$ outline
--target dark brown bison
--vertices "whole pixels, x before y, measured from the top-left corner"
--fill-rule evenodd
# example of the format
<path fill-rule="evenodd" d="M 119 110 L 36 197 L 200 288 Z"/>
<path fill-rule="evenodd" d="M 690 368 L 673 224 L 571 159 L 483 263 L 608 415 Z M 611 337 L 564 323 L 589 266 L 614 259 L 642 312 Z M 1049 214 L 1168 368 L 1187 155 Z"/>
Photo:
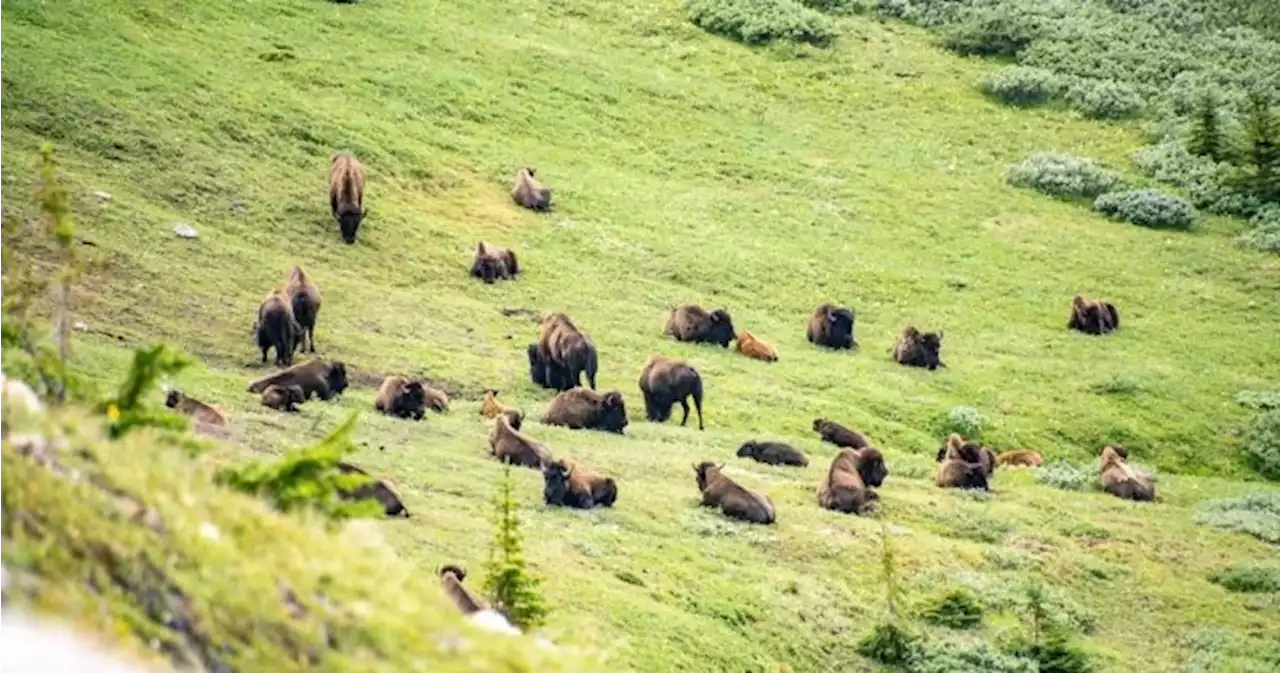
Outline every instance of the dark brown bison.
<path fill-rule="evenodd" d="M 750 458 L 765 464 L 794 466 L 804 467 L 808 465 L 808 459 L 802 451 L 785 443 L 748 441 L 742 444 L 739 448 L 736 455 L 739 457 Z"/>
<path fill-rule="evenodd" d="M 305 397 L 301 386 L 295 385 L 282 386 L 278 385 L 270 385 L 263 391 L 260 403 L 264 406 L 284 412 L 293 413 L 298 411 L 296 405 L 305 402 Z"/>
<path fill-rule="evenodd" d="M 1127 465 L 1126 458 L 1121 456 L 1114 446 L 1107 446 L 1102 450 L 1099 471 L 1101 484 L 1105 492 L 1119 498 L 1138 501 L 1153 501 L 1156 497 L 1156 488 L 1149 476 L 1138 472 Z"/>
<path fill-rule="evenodd" d="M 737 337 L 730 314 L 725 309 L 719 309 L 709 312 L 697 305 L 686 305 L 671 309 L 664 333 L 679 341 L 699 343 L 714 343 L 726 348 Z"/>
<path fill-rule="evenodd" d="M 1105 301 L 1091 300 L 1076 294 L 1073 299 L 1068 328 L 1089 334 L 1096 335 L 1106 334 L 1119 328 L 1120 322 L 1118 312 L 1114 305 Z"/>
<path fill-rule="evenodd" d="M 947 367 L 940 360 L 940 348 L 943 337 L 943 332 L 931 333 L 921 333 L 913 326 L 909 326 L 903 332 L 893 349 L 893 358 L 901 365 L 926 368 L 932 371 L 939 367 Z"/>
<path fill-rule="evenodd" d="M 427 406 L 427 390 L 421 382 L 410 380 L 400 376 L 387 376 L 379 387 L 374 403 L 375 410 L 386 415 L 404 419 L 422 420 Z"/>
<path fill-rule="evenodd" d="M 553 459 L 550 450 L 542 444 L 521 433 L 513 427 L 513 422 L 518 423 L 518 416 L 513 413 L 503 413 L 496 418 L 490 433 L 489 442 L 491 455 L 502 462 L 538 469 Z"/>
<path fill-rule="evenodd" d="M 499 279 L 507 280 L 513 279 L 518 272 L 518 265 L 515 253 L 509 250 L 481 241 L 477 243 L 474 259 L 470 272 L 473 277 L 481 278 L 485 283 L 490 284 Z"/>
<path fill-rule="evenodd" d="M 227 422 L 226 412 L 216 406 L 210 405 L 185 395 L 179 390 L 169 390 L 166 396 L 166 406 L 191 417 L 195 422 L 210 425 L 226 426 Z"/>
<path fill-rule="evenodd" d="M 962 451 L 963 441 L 959 435 L 954 434 L 949 437 L 945 446 L 945 452 L 934 481 L 938 487 L 968 488 L 988 490 L 987 476 L 988 472 L 980 462 L 967 461 Z"/>
<path fill-rule="evenodd" d="M 961 444 L 958 450 L 960 455 L 965 462 L 980 464 L 988 477 L 993 473 L 998 465 L 997 457 L 994 451 L 976 442 L 965 441 L 961 436 Z M 939 448 L 936 454 L 936 461 L 941 462 L 945 459 L 950 441 L 950 437 Z M 959 438 L 959 435 L 952 435 Z"/>
<path fill-rule="evenodd" d="M 1044 460 L 1041 454 L 1035 451 L 1027 450 L 1018 450 L 999 453 L 996 457 L 995 465 L 1014 467 L 1012 466 L 1039 467 L 1044 464 Z"/>
<path fill-rule="evenodd" d="M 701 506 L 719 507 L 725 515 L 755 523 L 772 524 L 776 522 L 776 511 L 771 499 L 746 489 L 722 473 L 723 465 L 717 465 L 708 461 L 693 466 L 698 487 L 701 493 Z"/>
<path fill-rule="evenodd" d="M 806 331 L 806 339 L 813 344 L 835 349 L 857 349 L 858 345 L 854 337 L 854 331 L 856 316 L 851 309 L 828 303 L 819 306 L 814 312 Z"/>
<path fill-rule="evenodd" d="M 358 467 L 345 462 L 340 462 L 336 465 L 342 473 L 369 476 L 372 481 L 355 488 L 340 491 L 339 495 L 345 499 L 352 500 L 365 500 L 372 499 L 382 505 L 387 516 L 401 516 L 407 518 L 411 516 L 409 512 L 402 502 L 392 483 L 387 480 L 373 478 L 369 473 Z"/>
<path fill-rule="evenodd" d="M 544 485 L 544 500 L 547 505 L 590 509 L 594 507 L 612 507 L 617 497 L 617 488 L 613 479 L 601 475 L 572 460 L 560 459 L 551 461 L 543 467 Z"/>
<path fill-rule="evenodd" d="M 863 434 L 850 429 L 836 422 L 822 418 L 816 418 L 813 423 L 813 430 L 818 432 L 822 440 L 833 444 L 839 447 L 843 447 L 859 449 L 871 446 L 870 440 Z"/>
<path fill-rule="evenodd" d="M 316 394 L 321 400 L 327 400 L 342 393 L 348 386 L 346 368 L 343 362 L 315 359 L 306 363 L 300 364 L 259 379 L 251 383 L 247 390 L 251 393 L 261 393 L 270 385 L 290 386 L 297 385 L 301 387 L 306 399 Z"/>
<path fill-rule="evenodd" d="M 703 397 L 703 387 L 701 378 L 696 369 L 684 362 L 658 355 L 653 355 L 648 359 L 641 373 L 638 383 L 644 397 L 647 419 L 653 422 L 664 422 L 670 418 L 673 405 L 678 402 L 683 408 L 682 426 L 687 424 L 689 413 L 688 398 L 692 397 L 697 411 L 700 431 L 704 428 L 702 407 Z"/>
<path fill-rule="evenodd" d="M 362 205 L 365 187 L 365 173 L 363 165 L 354 155 L 346 152 L 339 152 L 332 157 L 329 177 L 331 212 L 338 222 L 343 240 L 350 245 L 356 241 L 357 231 L 367 212 Z"/>
<path fill-rule="evenodd" d="M 321 305 L 321 296 L 318 286 L 314 284 L 300 266 L 295 266 L 283 287 L 284 294 L 289 297 L 294 317 L 301 329 L 299 348 L 315 353 L 314 330 Z"/>
<path fill-rule="evenodd" d="M 842 448 L 834 457 L 827 472 L 820 481 L 817 491 L 819 504 L 824 508 L 847 513 L 862 513 L 870 501 L 878 500 L 878 494 L 871 488 L 881 485 L 888 472 L 881 454 L 877 449 L 868 447 L 861 449 Z"/>
<path fill-rule="evenodd" d="M 574 387 L 574 383 L 570 378 L 568 372 L 561 366 L 548 358 L 543 357 L 537 343 L 530 343 L 527 348 L 530 371 L 530 378 L 532 382 L 541 387 L 557 390 L 567 390 Z"/>
<path fill-rule="evenodd" d="M 511 191 L 511 195 L 514 202 L 523 207 L 535 210 L 544 211 L 549 210 L 551 206 L 551 191 L 535 178 L 535 169 L 527 167 L 519 169 Z"/>
<path fill-rule="evenodd" d="M 275 364 L 285 366 L 291 365 L 302 330 L 293 313 L 291 299 L 281 291 L 277 290 L 267 295 L 259 309 L 255 326 L 257 343 L 262 353 L 262 362 L 267 363 L 267 354 L 270 349 L 275 348 Z"/>
<path fill-rule="evenodd" d="M 624 402 L 621 393 L 616 391 L 601 393 L 581 387 L 577 387 L 560 393 L 553 399 L 541 419 L 543 424 L 566 426 L 572 429 L 588 429 L 599 430 L 621 434 L 628 423 Z"/>
<path fill-rule="evenodd" d="M 549 366 L 547 381 L 563 384 L 568 383 L 568 387 L 556 388 L 562 390 L 581 385 L 581 377 L 584 372 L 591 390 L 596 389 L 596 377 L 598 362 L 597 352 L 593 343 L 573 322 L 566 314 L 554 313 L 543 318 L 539 328 L 538 355 L 544 363 L 553 363 L 563 369 L 567 376 L 551 375 Z"/>

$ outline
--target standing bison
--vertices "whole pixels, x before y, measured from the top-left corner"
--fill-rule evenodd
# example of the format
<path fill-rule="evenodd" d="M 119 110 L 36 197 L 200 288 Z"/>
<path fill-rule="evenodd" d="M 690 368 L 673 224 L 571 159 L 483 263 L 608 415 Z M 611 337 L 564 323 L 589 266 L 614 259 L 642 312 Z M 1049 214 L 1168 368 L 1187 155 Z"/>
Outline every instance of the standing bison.
<path fill-rule="evenodd" d="M 548 387 L 560 390 L 567 390 L 580 384 L 584 372 L 591 390 L 595 389 L 598 364 L 598 354 L 593 342 L 580 330 L 568 316 L 562 313 L 554 313 L 543 318 L 540 324 L 536 355 L 530 351 L 531 373 L 536 383 L 535 360 L 543 366 L 543 379 Z"/>
<path fill-rule="evenodd" d="M 646 417 L 653 422 L 664 422 L 670 418 L 673 405 L 678 402 L 683 408 L 682 426 L 687 424 L 689 413 L 688 398 L 692 398 L 697 411 L 700 431 L 704 428 L 702 407 L 703 397 L 703 387 L 701 378 L 696 369 L 686 363 L 663 356 L 654 355 L 650 357 L 642 370 L 638 384 L 643 394 L 646 408 Z"/>
<path fill-rule="evenodd" d="M 367 212 L 362 205 L 365 187 L 365 173 L 363 165 L 354 155 L 342 151 L 333 156 L 329 173 L 330 201 L 332 214 L 339 224 L 342 237 L 347 244 L 355 243 L 358 229 Z"/>

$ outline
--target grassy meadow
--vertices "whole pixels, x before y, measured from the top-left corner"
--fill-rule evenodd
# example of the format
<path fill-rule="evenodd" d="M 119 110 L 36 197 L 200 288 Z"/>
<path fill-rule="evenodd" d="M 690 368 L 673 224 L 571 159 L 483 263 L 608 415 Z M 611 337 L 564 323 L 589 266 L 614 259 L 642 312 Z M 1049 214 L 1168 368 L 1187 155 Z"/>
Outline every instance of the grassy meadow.
<path fill-rule="evenodd" d="M 1275 389 L 1280 376 L 1280 261 L 1236 246 L 1243 222 L 1206 215 L 1191 233 L 1154 231 L 1107 220 L 1086 207 L 1004 185 L 1005 167 L 1040 149 L 1090 156 L 1121 172 L 1142 140 L 1137 125 L 1092 123 L 1062 109 L 1016 110 L 985 100 L 974 84 L 995 65 L 944 53 L 922 29 L 860 16 L 839 19 L 843 36 L 828 50 L 783 45 L 753 49 L 706 34 L 689 23 L 678 0 L 618 3 L 575 0 L 319 2 L 6 0 L 3 22 L 3 211 L 28 230 L 3 245 L 39 263 L 39 145 L 53 143 L 93 268 L 76 289 L 75 365 L 105 386 L 121 378 L 134 347 L 163 339 L 200 360 L 173 384 L 231 412 L 234 438 L 209 458 L 218 464 L 273 453 L 324 435 L 347 411 L 360 408 L 357 463 L 395 481 L 415 518 L 377 524 L 402 563 L 428 577 L 443 562 L 480 570 L 490 537 L 487 502 L 502 471 L 486 455 L 487 426 L 477 414 L 480 391 L 491 387 L 535 418 L 551 396 L 528 382 L 524 346 L 536 337 L 536 313 L 566 311 L 596 342 L 602 388 L 622 390 L 633 422 L 623 437 L 528 424 L 527 433 L 620 482 L 616 508 L 586 512 L 543 508 L 540 474 L 517 470 L 529 563 L 543 577 L 552 639 L 606 651 L 611 666 L 646 671 L 876 671 L 854 646 L 885 610 L 878 573 L 881 529 L 889 530 L 908 608 L 955 587 L 971 587 L 990 607 L 980 630 L 937 634 L 964 643 L 997 640 L 1015 625 L 1020 583 L 1039 577 L 1104 670 L 1186 671 L 1261 671 L 1280 658 L 1278 594 L 1236 595 L 1206 579 L 1222 568 L 1275 558 L 1274 544 L 1192 523 L 1198 502 L 1278 488 L 1258 481 L 1241 460 L 1239 391 Z M 978 409 L 985 443 L 1085 464 L 1110 441 L 1159 474 L 1160 503 L 1136 504 L 1042 486 L 1026 471 L 998 471 L 989 498 L 934 488 L 933 457 L 952 406 Z M 316 335 L 320 356 L 346 361 L 356 384 L 337 403 L 309 403 L 294 417 L 261 408 L 244 384 L 265 373 L 249 332 L 259 301 L 299 263 L 325 294 Z M 815 415 L 837 419 L 870 435 L 891 462 L 878 516 L 855 518 L 818 509 L 813 490 L 833 451 L 809 430 Z M 707 431 L 646 423 L 635 380 L 647 356 L 656 352 L 688 359 L 705 379 Z M 668 307 L 686 302 L 729 309 L 736 325 L 777 346 L 782 359 L 772 364 L 661 337 Z M 771 496 L 779 510 L 777 527 L 743 526 L 699 507 L 690 462 L 726 460 L 730 476 Z M 414 424 L 373 415 L 376 383 L 389 373 L 429 377 L 459 395 L 449 413 Z M 328 159 L 339 148 L 354 151 L 368 168 L 367 217 L 355 246 L 343 245 L 326 201 Z M 857 353 L 820 352 L 803 338 L 811 310 L 829 300 L 857 310 Z M 1074 293 L 1106 298 L 1119 306 L 1124 328 L 1099 339 L 1066 331 L 1067 312 Z M 943 370 L 899 368 L 888 351 L 904 326 L 944 331 Z M 486 286 L 466 274 L 479 239 L 516 249 L 523 269 L 517 281 Z M 810 454 L 807 469 L 764 467 L 732 456 L 750 438 L 786 439 Z M 516 168 L 529 165 L 553 191 L 556 211 L 541 216 L 513 206 L 507 191 Z M 194 242 L 171 233 L 179 221 L 199 230 Z"/>

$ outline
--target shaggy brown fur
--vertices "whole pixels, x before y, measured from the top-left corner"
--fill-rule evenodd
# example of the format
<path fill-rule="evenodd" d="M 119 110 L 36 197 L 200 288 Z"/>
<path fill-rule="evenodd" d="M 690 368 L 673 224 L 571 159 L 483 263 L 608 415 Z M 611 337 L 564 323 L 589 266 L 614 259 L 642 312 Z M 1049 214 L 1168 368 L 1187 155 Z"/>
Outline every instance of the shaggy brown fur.
<path fill-rule="evenodd" d="M 641 373 L 638 383 L 644 397 L 647 419 L 653 422 L 664 422 L 670 418 L 673 405 L 678 402 L 683 408 L 682 427 L 687 424 L 689 413 L 688 398 L 692 397 L 697 411 L 700 431 L 704 428 L 702 405 L 703 399 L 703 387 L 701 378 L 696 369 L 684 362 L 658 355 L 649 357 Z"/>
<path fill-rule="evenodd" d="M 820 434 L 822 440 L 833 444 L 839 447 L 843 447 L 859 449 L 871 446 L 869 439 L 863 434 L 848 428 L 836 422 L 821 418 L 816 418 L 813 423 L 813 429 Z"/>
<path fill-rule="evenodd" d="M 346 367 L 342 362 L 316 359 L 300 364 L 259 379 L 251 383 L 247 390 L 251 393 L 261 393 L 270 385 L 290 386 L 297 385 L 301 387 L 306 399 L 316 394 L 321 400 L 328 400 L 332 397 L 341 394 L 348 386 Z"/>
<path fill-rule="evenodd" d="M 776 350 L 773 345 L 758 340 L 748 331 L 743 330 L 737 334 L 737 340 L 735 345 L 737 351 L 749 357 L 760 360 L 771 362 L 777 361 L 779 358 Z"/>
<path fill-rule="evenodd" d="M 584 388 L 578 387 L 560 393 L 553 399 L 542 417 L 541 422 L 545 424 L 566 426 L 572 429 L 588 429 L 601 430 L 621 434 L 628 423 L 624 401 L 620 392 L 614 391 L 600 393 Z"/>
<path fill-rule="evenodd" d="M 427 391 L 421 382 L 410 380 L 400 376 L 388 376 L 383 381 L 378 390 L 374 404 L 375 410 L 387 415 L 399 418 L 410 418 L 414 420 L 420 420 L 424 417 L 427 404 Z"/>
<path fill-rule="evenodd" d="M 1094 335 L 1106 334 L 1119 328 L 1120 322 L 1118 312 L 1113 304 L 1107 302 L 1088 299 L 1076 294 L 1073 299 L 1068 328 Z"/>
<path fill-rule="evenodd" d="M 481 415 L 486 418 L 494 418 L 501 414 L 509 413 L 514 414 L 517 419 L 523 420 L 523 413 L 518 409 L 506 405 L 497 400 L 498 390 L 489 389 L 484 392 L 480 412 Z M 513 424 L 516 429 L 520 427 L 519 422 Z"/>
<path fill-rule="evenodd" d="M 575 386 L 565 369 L 557 363 L 543 356 L 537 343 L 530 343 L 527 348 L 531 381 L 540 387 L 558 390 L 567 390 Z"/>
<path fill-rule="evenodd" d="M 1018 450 L 1000 453 L 996 457 L 996 464 L 1000 466 L 1010 466 L 1041 467 L 1044 462 L 1042 455 L 1037 452 L 1029 450 Z"/>
<path fill-rule="evenodd" d="M 748 441 L 739 446 L 736 456 L 750 458 L 765 464 L 795 466 L 804 467 L 808 465 L 808 459 L 802 451 L 785 443 Z"/>
<path fill-rule="evenodd" d="M 772 524 L 776 522 L 776 510 L 771 500 L 767 497 L 751 491 L 740 485 L 722 473 L 723 465 L 718 466 L 711 462 L 706 461 L 693 466 L 698 487 L 701 493 L 701 505 L 720 508 L 725 515 L 755 523 Z"/>
<path fill-rule="evenodd" d="M 562 459 L 552 461 L 543 467 L 544 483 L 544 502 L 548 505 L 590 509 L 597 506 L 604 507 L 612 507 L 617 497 L 617 486 L 613 479 L 601 475 L 572 460 Z"/>
<path fill-rule="evenodd" d="M 473 277 L 481 278 L 486 284 L 491 284 L 498 279 L 508 280 L 513 279 L 518 272 L 518 265 L 515 254 L 510 250 L 480 241 L 477 245 L 470 273 Z"/>
<path fill-rule="evenodd" d="M 299 348 L 315 353 L 314 330 L 321 305 L 321 295 L 318 287 L 309 278 L 300 266 L 295 266 L 283 287 L 283 293 L 289 298 L 294 317 L 301 329 L 299 344 Z"/>
<path fill-rule="evenodd" d="M 819 306 L 814 312 L 806 331 L 806 339 L 813 344 L 836 349 L 857 349 L 858 345 L 854 337 L 855 314 L 851 309 L 828 303 Z"/>
<path fill-rule="evenodd" d="M 709 312 L 697 305 L 685 305 L 670 310 L 664 333 L 680 341 L 702 343 L 714 343 L 727 348 L 730 342 L 737 338 L 730 314 L 722 308 Z"/>
<path fill-rule="evenodd" d="M 947 367 L 940 360 L 940 348 L 943 337 L 943 332 L 931 333 L 921 333 L 913 326 L 909 326 L 903 332 L 893 349 L 893 358 L 901 365 L 926 368 L 932 371 L 939 367 Z"/>
<path fill-rule="evenodd" d="M 262 405 L 279 411 L 293 413 L 298 411 L 296 405 L 306 402 L 302 388 L 297 385 L 282 386 L 278 385 L 270 385 L 263 392 L 261 400 Z"/>
<path fill-rule="evenodd" d="M 255 326 L 257 343 L 262 353 L 262 362 L 266 364 L 268 350 L 275 348 L 275 364 L 287 366 L 292 365 L 293 355 L 297 348 L 302 329 L 295 319 L 290 298 L 279 289 L 267 295 L 260 307 Z"/>
<path fill-rule="evenodd" d="M 468 616 L 485 608 L 484 604 L 477 600 L 462 584 L 466 576 L 466 570 L 460 567 L 451 565 L 444 565 L 439 570 L 442 588 L 445 593 L 464 616 Z"/>
<path fill-rule="evenodd" d="M 963 461 L 970 463 L 976 463 L 981 465 L 985 474 L 989 477 L 999 464 L 995 452 L 979 443 L 966 441 L 961 437 L 961 444 L 958 451 Z M 939 447 L 936 456 L 936 460 L 941 463 L 947 454 L 950 438 Z M 952 435 L 958 437 L 960 435 Z"/>
<path fill-rule="evenodd" d="M 517 417 L 512 413 L 503 413 L 496 418 L 490 433 L 489 442 L 491 454 L 500 461 L 525 467 L 539 469 L 553 458 L 550 450 L 544 445 L 519 432 L 511 423 Z"/>
<path fill-rule="evenodd" d="M 590 388 L 595 391 L 598 360 L 597 352 L 593 343 L 573 322 L 566 314 L 556 313 L 543 317 L 539 329 L 538 354 L 543 362 L 558 365 L 567 375 L 553 382 L 562 385 L 554 387 L 562 390 L 581 385 L 581 375 L 585 373 Z M 546 381 L 552 383 L 551 376 Z M 567 383 L 568 387 L 560 387 Z"/>
<path fill-rule="evenodd" d="M 438 413 L 446 413 L 449 411 L 450 399 L 446 392 L 436 388 L 426 387 L 427 405 L 428 408 Z"/>
<path fill-rule="evenodd" d="M 882 484 L 887 472 L 883 457 L 877 449 L 871 448 L 858 449 L 842 448 L 833 459 L 828 471 L 820 482 L 817 491 L 820 506 L 831 510 L 856 514 L 864 511 L 869 502 L 878 499 L 878 494 L 870 487 Z"/>
<path fill-rule="evenodd" d="M 226 412 L 219 407 L 207 404 L 187 396 L 178 390 L 170 390 L 166 397 L 166 406 L 191 417 L 198 423 L 222 426 L 227 424 Z"/>
<path fill-rule="evenodd" d="M 373 478 L 372 482 L 351 490 L 340 492 L 342 498 L 352 500 L 363 500 L 370 499 L 375 500 L 382 505 L 387 516 L 402 516 L 408 519 L 411 515 L 402 502 L 392 482 L 388 480 Z M 356 474 L 372 476 L 361 468 L 345 462 L 340 462 L 336 465 L 343 474 Z"/>
<path fill-rule="evenodd" d="M 938 487 L 975 488 L 987 490 L 987 472 L 981 463 L 966 461 L 962 452 L 963 442 L 959 435 L 952 434 L 948 439 L 945 452 L 936 476 L 935 482 Z"/>
<path fill-rule="evenodd" d="M 367 212 L 362 205 L 365 187 L 365 173 L 363 165 L 354 155 L 341 151 L 332 158 L 329 176 L 331 212 L 339 224 L 342 237 L 347 244 L 355 243 L 358 229 Z"/>
<path fill-rule="evenodd" d="M 1101 451 L 1100 470 L 1100 481 L 1104 491 L 1119 498 L 1140 501 L 1153 501 L 1156 497 L 1156 489 L 1149 476 L 1138 472 L 1129 467 L 1125 460 L 1113 446 L 1107 446 Z"/>
<path fill-rule="evenodd" d="M 513 201 L 522 207 L 542 211 L 550 210 L 551 204 L 551 191 L 535 179 L 535 169 L 527 167 L 519 170 L 516 177 L 511 193 Z"/>

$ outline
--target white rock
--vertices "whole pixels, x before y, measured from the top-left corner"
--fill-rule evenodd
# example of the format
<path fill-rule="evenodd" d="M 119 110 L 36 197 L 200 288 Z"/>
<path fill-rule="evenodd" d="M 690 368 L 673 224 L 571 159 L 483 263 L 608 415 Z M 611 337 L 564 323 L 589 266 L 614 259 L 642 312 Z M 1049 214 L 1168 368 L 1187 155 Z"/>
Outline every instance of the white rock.
<path fill-rule="evenodd" d="M 104 191 L 99 190 L 93 192 L 93 196 L 101 200 L 106 201 L 113 201 L 113 195 L 109 193 Z"/>
<path fill-rule="evenodd" d="M 73 324 L 73 329 L 80 332 L 88 331 L 89 327 L 86 322 L 77 320 Z"/>
<path fill-rule="evenodd" d="M 198 239 L 198 232 L 192 227 L 184 223 L 180 223 L 174 226 L 173 231 L 177 236 L 187 239 Z"/>

